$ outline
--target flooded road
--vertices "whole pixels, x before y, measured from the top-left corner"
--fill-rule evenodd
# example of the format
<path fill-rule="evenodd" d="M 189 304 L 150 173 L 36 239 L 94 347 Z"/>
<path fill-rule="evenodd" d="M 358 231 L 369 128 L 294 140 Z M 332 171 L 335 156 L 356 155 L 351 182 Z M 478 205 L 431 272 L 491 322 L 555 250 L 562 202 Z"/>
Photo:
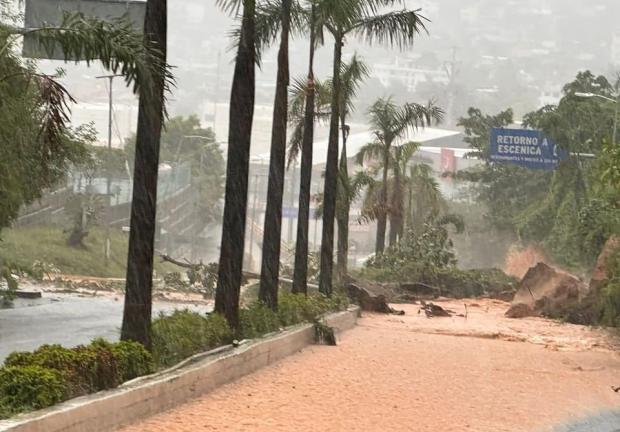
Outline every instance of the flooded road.
<path fill-rule="evenodd" d="M 619 425 L 620 396 L 611 389 L 611 385 L 620 385 L 620 361 L 614 336 L 601 331 L 539 319 L 510 320 L 502 317 L 509 304 L 483 300 L 469 302 L 467 317 L 437 318 L 427 319 L 415 305 L 393 305 L 407 313 L 403 316 L 364 314 L 355 328 L 341 335 L 337 347 L 311 346 L 284 360 L 169 411 L 125 428 L 122 432 L 191 432 L 238 430 L 258 432 L 291 431 L 407 431 L 426 432 L 449 431 L 496 432 L 617 432 Z M 458 313 L 465 312 L 464 302 L 451 301 L 440 304 Z"/>
<path fill-rule="evenodd" d="M 0 309 L 0 363 L 10 352 L 17 351 L 32 350 L 43 344 L 60 344 L 68 347 L 87 343 L 94 338 L 101 337 L 111 340 L 119 339 L 123 308 L 123 296 L 99 297 L 52 293 L 43 293 L 43 298 L 34 300 L 16 299 L 13 309 Z M 162 302 L 154 302 L 153 315 L 170 312 L 176 309 L 188 309 L 200 312 L 209 311 L 209 306 Z"/>

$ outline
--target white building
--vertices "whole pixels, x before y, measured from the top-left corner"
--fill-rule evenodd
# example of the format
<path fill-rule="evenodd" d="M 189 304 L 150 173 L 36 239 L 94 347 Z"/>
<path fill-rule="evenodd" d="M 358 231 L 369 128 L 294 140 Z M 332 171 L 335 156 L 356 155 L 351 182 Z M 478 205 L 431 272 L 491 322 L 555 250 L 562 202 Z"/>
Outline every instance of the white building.
<path fill-rule="evenodd" d="M 449 78 L 446 72 L 441 69 L 431 70 L 416 67 L 416 58 L 408 58 L 396 57 L 393 63 L 387 64 L 377 64 L 373 66 L 373 76 L 380 80 L 383 86 L 389 87 L 398 82 L 402 83 L 406 86 L 408 91 L 415 92 L 419 84 L 431 82 L 445 85 L 449 84 Z"/>

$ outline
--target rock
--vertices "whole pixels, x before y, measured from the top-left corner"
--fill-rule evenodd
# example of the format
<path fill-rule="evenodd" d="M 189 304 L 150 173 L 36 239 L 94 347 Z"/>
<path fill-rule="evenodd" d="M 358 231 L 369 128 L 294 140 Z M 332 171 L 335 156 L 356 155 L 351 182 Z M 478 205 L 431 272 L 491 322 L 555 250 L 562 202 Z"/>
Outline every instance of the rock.
<path fill-rule="evenodd" d="M 432 303 L 426 303 L 422 301 L 422 306 L 419 311 L 424 311 L 428 318 L 437 317 L 451 317 L 453 312 L 445 309 L 440 306 L 436 305 Z"/>
<path fill-rule="evenodd" d="M 506 302 L 512 302 L 515 296 L 516 292 L 517 291 L 511 290 L 505 290 L 507 291 L 503 291 L 491 294 L 490 297 L 491 299 L 498 300 Z"/>
<path fill-rule="evenodd" d="M 534 267 L 530 268 L 520 283 L 517 291 L 512 302 L 512 306 L 506 314 L 515 318 L 526 316 L 539 316 L 543 315 L 552 318 L 564 318 L 569 311 L 575 308 L 588 292 L 588 287 L 575 276 L 557 270 L 543 263 L 539 263 Z"/>
<path fill-rule="evenodd" d="M 427 284 L 419 282 L 400 283 L 399 286 L 400 290 L 410 295 L 412 294 L 419 298 L 436 298 L 441 295 L 441 291 L 439 288 L 431 286 Z"/>
<path fill-rule="evenodd" d="M 612 254 L 620 249 L 620 237 L 612 235 L 606 243 L 602 251 L 597 260 L 594 270 L 593 270 L 589 286 L 591 291 L 596 292 L 606 284 L 608 280 L 607 261 Z"/>
<path fill-rule="evenodd" d="M 363 311 L 376 312 L 380 313 L 404 315 L 404 311 L 397 311 L 390 307 L 386 299 L 385 295 L 373 295 L 365 288 L 352 283 L 347 286 L 347 293 L 349 298 L 360 306 Z"/>
<path fill-rule="evenodd" d="M 518 304 L 513 304 L 505 314 L 506 317 L 511 318 L 522 318 L 534 316 L 538 316 L 530 305 L 522 303 L 516 303 Z"/>

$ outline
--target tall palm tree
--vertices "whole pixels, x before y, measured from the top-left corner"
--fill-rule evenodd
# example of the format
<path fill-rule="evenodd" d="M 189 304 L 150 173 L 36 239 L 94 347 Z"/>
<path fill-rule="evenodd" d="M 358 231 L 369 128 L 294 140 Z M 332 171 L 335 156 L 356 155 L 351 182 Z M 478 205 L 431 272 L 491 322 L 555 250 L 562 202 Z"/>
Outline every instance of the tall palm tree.
<path fill-rule="evenodd" d="M 121 335 L 121 339 L 138 341 L 150 349 L 151 343 L 150 334 L 152 299 L 152 281 L 155 231 L 160 140 L 164 114 L 164 101 L 165 81 L 162 76 L 151 81 L 151 86 L 142 89 L 140 93 L 136 150 L 134 166 L 133 193 L 131 212 L 125 299 Z M 162 61 L 166 62 L 167 32 L 167 0 L 147 0 L 144 30 L 146 44 L 153 44 L 160 50 Z"/>
<path fill-rule="evenodd" d="M 276 92 L 274 106 L 267 200 L 264 227 L 264 234 L 259 299 L 274 311 L 277 307 L 280 260 L 282 210 L 285 170 L 288 109 L 289 61 L 289 38 L 292 0 L 282 0 L 281 21 L 281 40 L 278 58 L 278 66 Z"/>
<path fill-rule="evenodd" d="M 389 235 L 389 245 L 392 246 L 403 237 L 405 225 L 405 218 L 408 194 L 408 186 L 409 180 L 406 175 L 406 169 L 413 156 L 420 146 L 414 142 L 410 142 L 399 146 L 394 146 L 390 162 L 392 169 L 392 176 L 388 190 L 390 230 Z"/>
<path fill-rule="evenodd" d="M 342 91 L 339 76 L 342 60 L 342 53 L 345 37 L 352 33 L 362 37 L 369 43 L 378 42 L 402 47 L 409 46 L 420 31 L 425 30 L 424 19 L 417 11 L 406 10 L 378 14 L 381 7 L 404 3 L 397 0 L 323 0 L 324 25 L 334 38 L 333 71 L 334 80 L 332 93 L 331 116 L 325 175 L 323 224 L 321 252 L 320 292 L 330 295 L 332 291 L 334 224 L 336 209 L 338 174 L 338 147 L 340 123 L 339 118 L 339 107 Z"/>
<path fill-rule="evenodd" d="M 410 131 L 430 125 L 433 121 L 440 122 L 443 117 L 443 111 L 430 102 L 425 106 L 414 103 L 408 103 L 402 106 L 397 106 L 391 98 L 380 98 L 369 109 L 369 118 L 375 140 L 362 148 L 357 156 L 358 162 L 362 163 L 367 160 L 379 161 L 382 171 L 382 184 L 378 198 L 378 204 L 376 208 L 377 227 L 376 246 L 376 254 L 384 253 L 388 211 L 388 174 L 391 168 L 392 145 L 407 136 Z"/>
<path fill-rule="evenodd" d="M 215 303 L 215 311 L 224 314 L 230 326 L 234 329 L 239 329 L 239 298 L 242 279 L 242 274 L 247 208 L 250 145 L 254 111 L 255 93 L 255 70 L 256 56 L 255 23 L 256 0 L 218 0 L 218 3 L 229 10 L 233 10 L 237 7 L 243 7 L 242 21 L 234 71 L 230 103 L 230 118 L 228 142 L 227 170 L 223 228 Z"/>
<path fill-rule="evenodd" d="M 337 250 L 337 277 L 340 282 L 344 281 L 348 272 L 349 221 L 349 215 L 353 197 L 358 193 L 350 188 L 356 184 L 350 181 L 348 170 L 347 144 L 350 128 L 347 124 L 347 118 L 354 108 L 353 101 L 362 82 L 370 74 L 367 65 L 355 53 L 349 62 L 343 64 L 340 76 L 340 80 L 342 87 L 340 107 L 340 115 L 342 142 L 338 180 L 338 191 L 336 209 L 336 219 L 338 227 Z"/>
<path fill-rule="evenodd" d="M 338 239 L 338 275 L 346 274 L 346 257 L 348 253 L 348 218 L 350 207 L 348 196 L 353 192 L 347 189 L 352 185 L 348 175 L 346 142 L 349 134 L 349 128 L 346 122 L 347 117 L 355 108 L 353 103 L 362 81 L 369 75 L 369 67 L 355 54 L 348 62 L 342 64 L 340 78 L 343 88 L 340 105 L 340 118 L 343 143 L 339 174 L 337 209 L 337 218 L 339 222 Z M 315 120 L 320 121 L 330 118 L 331 100 L 333 84 L 333 77 L 324 82 L 314 78 L 310 89 L 308 83 L 298 81 L 294 87 L 291 98 L 291 123 L 294 129 L 290 142 L 289 159 L 289 166 L 302 149 L 313 149 L 304 143 L 302 148 L 302 137 L 304 137 L 307 116 L 302 116 L 300 108 L 305 102 L 307 108 L 311 91 L 314 102 L 312 116 Z M 300 203 L 302 199 L 307 200 L 309 210 L 311 171 L 311 153 L 305 164 L 302 157 L 302 182 L 307 181 L 307 190 L 303 194 L 300 190 Z M 307 221 L 306 226 L 306 237 L 298 237 L 296 248 L 300 253 L 304 251 L 304 258 L 300 258 L 298 267 L 300 274 L 299 287 L 302 283 L 301 276 L 304 264 L 307 269 Z M 304 177 L 303 169 L 308 169 L 308 177 Z M 298 235 L 301 230 L 298 224 Z"/>
<path fill-rule="evenodd" d="M 66 15 L 59 27 L 45 27 L 27 31 L 8 29 L 9 34 L 32 34 L 51 53 L 59 45 L 66 59 L 81 59 L 89 62 L 99 59 L 105 68 L 115 73 L 121 73 L 128 84 L 133 84 L 133 91 L 140 93 L 140 107 L 138 124 L 138 144 L 134 184 L 125 307 L 121 337 L 138 341 L 150 349 L 150 331 L 153 247 L 159 142 L 159 137 L 163 115 L 164 94 L 172 78 L 166 64 L 166 0 L 148 0 L 143 37 L 134 31 L 130 22 L 124 19 L 108 22 L 93 18 L 87 18 L 78 13 Z M 71 98 L 64 88 L 50 77 L 25 68 L 22 73 L 32 75 L 44 83 L 48 99 L 43 105 L 48 111 L 41 135 L 43 142 L 53 152 L 61 152 L 57 140 L 64 132 L 69 113 L 65 111 Z M 10 45 L 6 44 L 0 50 L 0 58 Z M 41 154 L 45 156 L 48 150 L 42 149 Z M 0 77 L 2 81 L 11 77 Z"/>
<path fill-rule="evenodd" d="M 314 1 L 312 0 L 310 6 L 309 26 L 310 30 L 309 57 L 309 62 L 307 80 L 303 90 L 303 99 L 305 99 L 303 121 L 299 123 L 303 136 L 301 146 L 300 186 L 299 197 L 297 231 L 295 257 L 292 292 L 307 294 L 308 264 L 308 242 L 312 173 L 312 167 L 316 93 L 315 88 L 316 84 L 314 74 L 314 60 L 317 41 L 316 14 L 316 6 Z"/>

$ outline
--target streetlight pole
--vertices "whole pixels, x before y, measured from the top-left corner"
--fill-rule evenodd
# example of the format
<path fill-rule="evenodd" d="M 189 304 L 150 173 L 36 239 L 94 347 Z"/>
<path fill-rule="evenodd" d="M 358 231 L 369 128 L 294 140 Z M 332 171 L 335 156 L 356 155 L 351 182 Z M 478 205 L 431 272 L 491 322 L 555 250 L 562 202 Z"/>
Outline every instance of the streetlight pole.
<path fill-rule="evenodd" d="M 109 79 L 109 98 L 108 133 L 108 150 L 110 154 L 112 146 L 111 144 L 112 138 L 113 95 L 113 82 L 114 78 L 122 76 L 118 74 L 111 75 L 97 76 L 96 79 Z M 109 219 L 106 224 L 106 236 L 104 249 L 105 265 L 107 266 L 110 259 L 111 252 L 110 235 L 110 230 Z M 111 207 L 111 181 L 109 161 L 112 159 L 108 153 L 108 161 L 106 187 L 106 195 L 108 199 L 108 209 Z"/>
<path fill-rule="evenodd" d="M 616 95 L 616 99 L 602 95 L 594 93 L 588 92 L 575 92 L 574 95 L 578 97 L 585 98 L 598 98 L 603 99 L 610 102 L 615 103 L 614 128 L 612 136 L 612 140 L 614 147 L 617 142 L 618 118 L 618 114 L 620 113 L 620 94 Z"/>

